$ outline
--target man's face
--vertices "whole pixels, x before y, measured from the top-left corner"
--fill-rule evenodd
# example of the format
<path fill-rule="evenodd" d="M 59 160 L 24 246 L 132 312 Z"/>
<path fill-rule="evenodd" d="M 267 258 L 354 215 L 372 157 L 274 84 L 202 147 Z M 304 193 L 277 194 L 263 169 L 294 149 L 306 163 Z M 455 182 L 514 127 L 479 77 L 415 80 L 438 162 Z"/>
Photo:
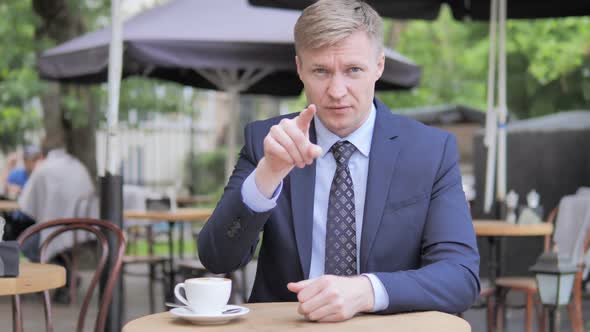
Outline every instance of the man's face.
<path fill-rule="evenodd" d="M 354 33 L 333 46 L 317 49 L 301 50 L 296 58 L 298 73 L 300 78 L 303 82 L 308 103 L 316 105 L 318 117 L 329 130 L 341 137 L 347 136 L 361 126 L 367 118 L 370 111 L 374 93 L 375 82 L 380 78 L 384 67 L 384 56 L 382 52 L 377 52 L 377 48 L 364 31 Z"/>

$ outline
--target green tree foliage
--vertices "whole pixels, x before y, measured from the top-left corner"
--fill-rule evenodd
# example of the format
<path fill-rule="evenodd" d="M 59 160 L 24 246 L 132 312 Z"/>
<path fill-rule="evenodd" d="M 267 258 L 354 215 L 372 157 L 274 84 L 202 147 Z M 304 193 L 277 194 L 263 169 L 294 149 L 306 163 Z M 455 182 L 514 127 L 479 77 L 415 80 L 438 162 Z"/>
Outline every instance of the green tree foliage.
<path fill-rule="evenodd" d="M 523 118 L 551 113 L 562 110 L 590 108 L 590 17 L 535 20 L 509 20 L 507 26 L 507 85 L 509 110 L 518 117 Z M 443 10 L 436 22 L 418 21 L 398 22 L 386 21 L 387 44 L 422 66 L 423 76 L 421 86 L 409 92 L 380 93 L 380 97 L 392 108 L 402 108 L 441 104 L 459 103 L 482 109 L 486 108 L 489 37 L 489 28 L 487 22 L 459 22 L 454 20 L 448 10 Z"/>
<path fill-rule="evenodd" d="M 40 115 L 39 103 L 34 101 L 34 97 L 42 90 L 35 69 L 35 48 L 34 37 L 36 20 L 31 10 L 31 0 L 8 0 L 0 4 L 0 55 L 0 150 L 7 151 L 24 142 L 24 133 L 28 130 L 40 127 Z"/>

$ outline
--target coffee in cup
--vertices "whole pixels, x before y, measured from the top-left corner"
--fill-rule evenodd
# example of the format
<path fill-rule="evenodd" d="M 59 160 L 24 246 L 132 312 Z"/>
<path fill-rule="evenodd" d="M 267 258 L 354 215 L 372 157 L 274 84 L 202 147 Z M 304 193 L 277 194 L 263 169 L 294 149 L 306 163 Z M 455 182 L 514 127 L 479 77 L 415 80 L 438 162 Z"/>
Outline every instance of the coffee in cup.
<path fill-rule="evenodd" d="M 231 280 L 226 278 L 206 277 L 196 278 L 187 279 L 184 283 L 180 283 L 175 286 L 174 292 L 179 301 L 191 308 L 194 313 L 201 314 L 220 314 L 227 303 L 231 294 Z M 181 288 L 185 289 L 186 298 L 179 293 Z"/>

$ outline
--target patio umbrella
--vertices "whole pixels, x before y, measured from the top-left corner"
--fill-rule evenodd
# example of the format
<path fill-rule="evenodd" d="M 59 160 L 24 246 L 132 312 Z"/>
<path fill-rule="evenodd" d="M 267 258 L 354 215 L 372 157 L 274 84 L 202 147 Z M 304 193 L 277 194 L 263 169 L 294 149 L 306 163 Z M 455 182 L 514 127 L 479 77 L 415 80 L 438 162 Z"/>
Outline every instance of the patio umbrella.
<path fill-rule="evenodd" d="M 399 19 L 435 19 L 438 15 L 441 5 L 445 4 L 449 6 L 455 19 L 462 20 L 490 20 L 490 41 L 488 83 L 486 133 L 484 142 L 488 149 L 484 206 L 485 213 L 489 213 L 492 206 L 494 182 L 496 182 L 496 201 L 504 202 L 506 192 L 506 125 L 507 115 L 505 29 L 506 18 L 515 19 L 542 18 L 590 15 L 590 2 L 574 0 L 473 0 L 469 1 L 457 0 L 365 0 L 370 4 L 383 16 Z M 279 8 L 302 9 L 316 1 L 314 0 L 249 0 L 253 5 L 267 6 Z"/>
<path fill-rule="evenodd" d="M 473 0 L 469 1 L 459 0 L 364 0 L 384 16 L 397 19 L 435 19 L 438 15 L 441 5 L 446 4 L 450 7 L 454 17 L 459 20 L 469 19 L 476 20 L 489 20 L 491 16 L 490 11 L 490 0 Z M 539 18 L 578 16 L 587 16 L 590 12 L 590 2 L 577 0 L 563 0 L 559 1 L 549 0 L 515 0 L 507 2 L 507 18 L 514 19 Z M 302 9 L 312 4 L 316 0 L 249 0 L 253 5 L 293 9 Z"/>
<path fill-rule="evenodd" d="M 293 29 L 299 13 L 287 10 L 255 7 L 248 4 L 246 0 L 220 0 L 212 1 L 176 0 L 137 15 L 124 23 L 122 36 L 123 40 L 122 77 L 137 75 L 172 81 L 200 88 L 222 90 L 231 94 L 234 108 L 238 107 L 237 97 L 240 93 L 282 96 L 299 96 L 303 87 L 296 72 Z M 45 79 L 71 83 L 96 83 L 105 81 L 109 70 L 108 57 L 111 28 L 80 36 L 43 53 L 38 62 L 39 75 Z M 408 89 L 417 85 L 421 74 L 420 68 L 408 59 L 388 48 L 385 52 L 385 71 L 375 87 L 379 90 Z M 236 128 L 235 121 L 231 121 L 228 133 L 229 156 L 225 169 L 230 173 L 235 161 L 234 144 Z"/>
<path fill-rule="evenodd" d="M 124 23 L 123 32 L 124 51 L 122 77 L 137 75 L 173 81 L 186 85 L 202 88 L 224 90 L 237 90 L 242 93 L 282 96 L 298 96 L 303 87 L 297 76 L 294 58 L 293 27 L 300 13 L 285 10 L 255 7 L 248 4 L 246 0 L 220 0 L 210 1 L 176 0 L 137 15 Z M 108 46 L 111 38 L 110 29 L 104 29 L 76 38 L 43 53 L 38 62 L 39 72 L 42 78 L 64 82 L 95 83 L 106 81 L 108 69 Z M 377 86 L 379 90 L 402 89 L 412 88 L 418 84 L 421 72 L 418 66 L 392 50 L 387 50 L 385 71 Z"/>

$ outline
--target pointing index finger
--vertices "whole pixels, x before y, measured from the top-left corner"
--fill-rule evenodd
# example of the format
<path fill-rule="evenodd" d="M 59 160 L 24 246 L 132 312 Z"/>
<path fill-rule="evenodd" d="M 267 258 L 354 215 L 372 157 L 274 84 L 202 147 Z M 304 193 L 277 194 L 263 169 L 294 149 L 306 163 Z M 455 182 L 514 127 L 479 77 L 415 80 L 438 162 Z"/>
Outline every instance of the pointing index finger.
<path fill-rule="evenodd" d="M 299 129 L 301 130 L 307 135 L 309 131 L 310 124 L 316 111 L 316 107 L 314 104 L 310 104 L 307 108 L 302 111 L 296 119 L 296 123 Z"/>

